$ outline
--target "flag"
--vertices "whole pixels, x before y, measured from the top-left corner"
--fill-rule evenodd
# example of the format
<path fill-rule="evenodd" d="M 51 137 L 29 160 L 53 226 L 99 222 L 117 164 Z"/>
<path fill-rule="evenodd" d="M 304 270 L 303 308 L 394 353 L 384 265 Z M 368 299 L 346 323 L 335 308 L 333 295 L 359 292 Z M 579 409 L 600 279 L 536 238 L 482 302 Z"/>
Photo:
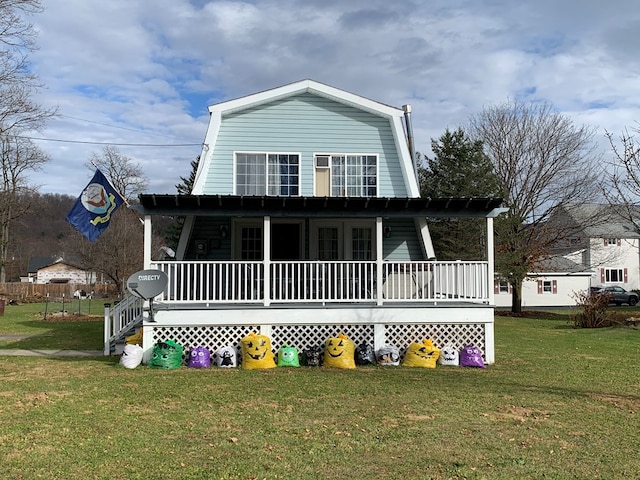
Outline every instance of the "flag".
<path fill-rule="evenodd" d="M 115 211 L 124 201 L 120 194 L 116 191 L 99 169 L 96 169 L 95 175 L 79 196 L 74 205 L 65 219 L 93 243 L 109 225 L 112 215 Z"/>

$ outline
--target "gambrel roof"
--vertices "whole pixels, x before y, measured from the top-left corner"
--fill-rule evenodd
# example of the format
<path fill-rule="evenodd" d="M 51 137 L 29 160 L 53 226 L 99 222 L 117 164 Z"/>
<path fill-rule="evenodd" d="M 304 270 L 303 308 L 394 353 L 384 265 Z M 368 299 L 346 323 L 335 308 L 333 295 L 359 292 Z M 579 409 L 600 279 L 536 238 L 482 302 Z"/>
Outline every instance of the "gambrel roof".
<path fill-rule="evenodd" d="M 206 177 L 203 173 L 209 167 L 206 163 L 208 158 L 207 153 L 215 149 L 221 125 L 225 116 L 262 105 L 306 93 L 319 96 L 378 116 L 389 121 L 397 149 L 406 187 L 410 197 L 419 197 L 419 189 L 403 126 L 404 110 L 381 103 L 331 86 L 307 79 L 220 103 L 210 106 L 209 111 L 211 115 L 202 153 L 200 158 L 206 160 L 199 163 L 192 194 L 203 194 Z"/>

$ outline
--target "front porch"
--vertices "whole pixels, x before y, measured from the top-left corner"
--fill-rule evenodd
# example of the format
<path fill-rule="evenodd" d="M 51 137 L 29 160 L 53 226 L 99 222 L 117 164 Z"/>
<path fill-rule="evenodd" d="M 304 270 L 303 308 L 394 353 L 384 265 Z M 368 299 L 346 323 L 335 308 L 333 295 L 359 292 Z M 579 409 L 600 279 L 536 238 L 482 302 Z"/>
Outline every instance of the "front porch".
<path fill-rule="evenodd" d="M 145 306 L 143 314 L 145 362 L 150 357 L 152 346 L 159 341 L 172 339 L 183 345 L 185 352 L 197 346 L 205 346 L 212 352 L 230 345 L 238 348 L 240 339 L 251 332 L 269 335 L 275 351 L 286 343 L 301 350 L 314 346 L 322 346 L 327 338 L 342 332 L 357 344 L 367 343 L 377 349 L 390 344 L 397 346 L 403 354 L 408 344 L 429 338 L 438 346 L 450 345 L 458 349 L 472 343 L 483 350 L 486 363 L 494 363 L 493 324 L 493 217 L 500 213 L 500 199 L 340 198 L 294 197 L 170 196 L 142 195 L 139 209 L 145 219 L 145 269 L 162 270 L 169 277 L 166 289 Z M 486 261 L 436 261 L 426 222 L 428 216 L 445 218 L 450 216 L 485 217 L 487 226 Z M 202 223 L 197 235 L 182 235 L 175 260 L 156 260 L 151 257 L 152 219 L 153 215 L 182 215 L 185 219 L 185 232 L 193 232 L 196 219 L 215 219 Z M 422 245 L 421 260 L 416 259 L 415 245 Z M 203 254 L 218 256 L 225 254 L 226 258 L 202 258 Z M 286 241 L 285 232 L 296 241 Z M 297 227 L 273 228 L 285 224 Z"/>

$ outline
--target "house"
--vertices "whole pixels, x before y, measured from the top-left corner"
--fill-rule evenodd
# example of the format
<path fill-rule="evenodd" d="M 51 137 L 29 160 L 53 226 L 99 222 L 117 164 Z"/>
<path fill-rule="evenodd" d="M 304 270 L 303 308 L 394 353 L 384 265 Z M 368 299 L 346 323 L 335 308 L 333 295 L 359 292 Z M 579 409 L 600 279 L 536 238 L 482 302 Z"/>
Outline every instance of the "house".
<path fill-rule="evenodd" d="M 25 280 L 30 283 L 42 284 L 53 283 L 62 283 L 81 284 L 86 285 L 95 283 L 96 279 L 96 274 L 88 271 L 80 265 L 80 262 L 58 256 L 51 257 L 35 257 L 31 258 L 28 266 L 28 275 Z"/>
<path fill-rule="evenodd" d="M 591 286 L 620 286 L 627 290 L 640 289 L 640 234 L 634 224 L 629 218 L 628 210 L 622 206 L 588 203 L 567 205 L 559 209 L 550 220 L 550 225 L 561 231 L 561 239 L 551 253 L 550 257 L 539 265 L 535 272 L 530 273 L 523 283 L 522 298 L 522 308 L 541 306 L 571 306 L 576 304 L 576 294 L 588 291 Z M 511 291 L 507 284 L 497 279 L 495 284 L 496 306 L 511 306 Z"/>
<path fill-rule="evenodd" d="M 173 339 L 188 349 L 202 345 L 213 351 L 228 345 L 237 346 L 241 338 L 252 331 L 270 336 L 274 350 L 287 343 L 301 350 L 324 344 L 325 339 L 342 332 L 357 344 L 368 343 L 376 349 L 391 343 L 403 351 L 410 343 L 430 337 L 437 346 L 450 345 L 461 348 L 470 343 L 483 349 L 486 363 L 494 363 L 493 218 L 501 212 L 501 198 L 420 198 L 411 144 L 410 108 L 398 109 L 309 79 L 210 106 L 210 119 L 191 196 L 142 194 L 137 208 L 145 223 L 144 268 L 160 270 L 168 276 L 168 285 L 145 310 L 143 344 L 146 361 L 155 342 Z M 487 232 L 487 261 L 438 262 L 432 245 L 426 217 L 485 217 Z M 185 219 L 175 259 L 152 259 L 151 236 L 154 217 L 169 215 Z M 105 333 L 105 354 L 115 339 L 138 321 L 135 300 L 125 300 L 108 312 Z"/>
<path fill-rule="evenodd" d="M 540 261 L 535 272 L 530 272 L 523 282 L 521 294 L 522 308 L 526 310 L 538 307 L 552 307 L 575 306 L 581 292 L 588 292 L 592 281 L 593 270 L 562 256 L 554 255 Z M 512 307 L 512 287 L 508 283 L 497 278 L 494 284 L 495 302 L 496 307 Z"/>

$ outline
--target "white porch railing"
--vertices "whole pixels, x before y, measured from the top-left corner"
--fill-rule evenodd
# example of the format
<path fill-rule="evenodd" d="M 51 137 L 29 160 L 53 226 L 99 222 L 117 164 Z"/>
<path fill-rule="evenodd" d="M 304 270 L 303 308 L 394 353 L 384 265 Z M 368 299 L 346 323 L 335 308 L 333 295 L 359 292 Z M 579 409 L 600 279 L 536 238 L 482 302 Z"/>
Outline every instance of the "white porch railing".
<path fill-rule="evenodd" d="M 224 304 L 260 304 L 264 305 L 288 303 L 322 304 L 332 302 L 381 304 L 397 302 L 417 302 L 424 303 L 447 302 L 458 302 L 489 303 L 490 278 L 487 262 L 387 262 L 365 261 L 193 261 L 165 261 L 152 263 L 151 268 L 162 270 L 169 276 L 168 287 L 154 300 L 161 302 Z"/>
<path fill-rule="evenodd" d="M 111 347 L 114 343 L 120 339 L 134 327 L 142 322 L 143 304 L 143 299 L 132 295 L 127 295 L 124 299 L 113 306 L 108 306 L 105 303 L 104 326 L 104 354 L 109 355 Z"/>

